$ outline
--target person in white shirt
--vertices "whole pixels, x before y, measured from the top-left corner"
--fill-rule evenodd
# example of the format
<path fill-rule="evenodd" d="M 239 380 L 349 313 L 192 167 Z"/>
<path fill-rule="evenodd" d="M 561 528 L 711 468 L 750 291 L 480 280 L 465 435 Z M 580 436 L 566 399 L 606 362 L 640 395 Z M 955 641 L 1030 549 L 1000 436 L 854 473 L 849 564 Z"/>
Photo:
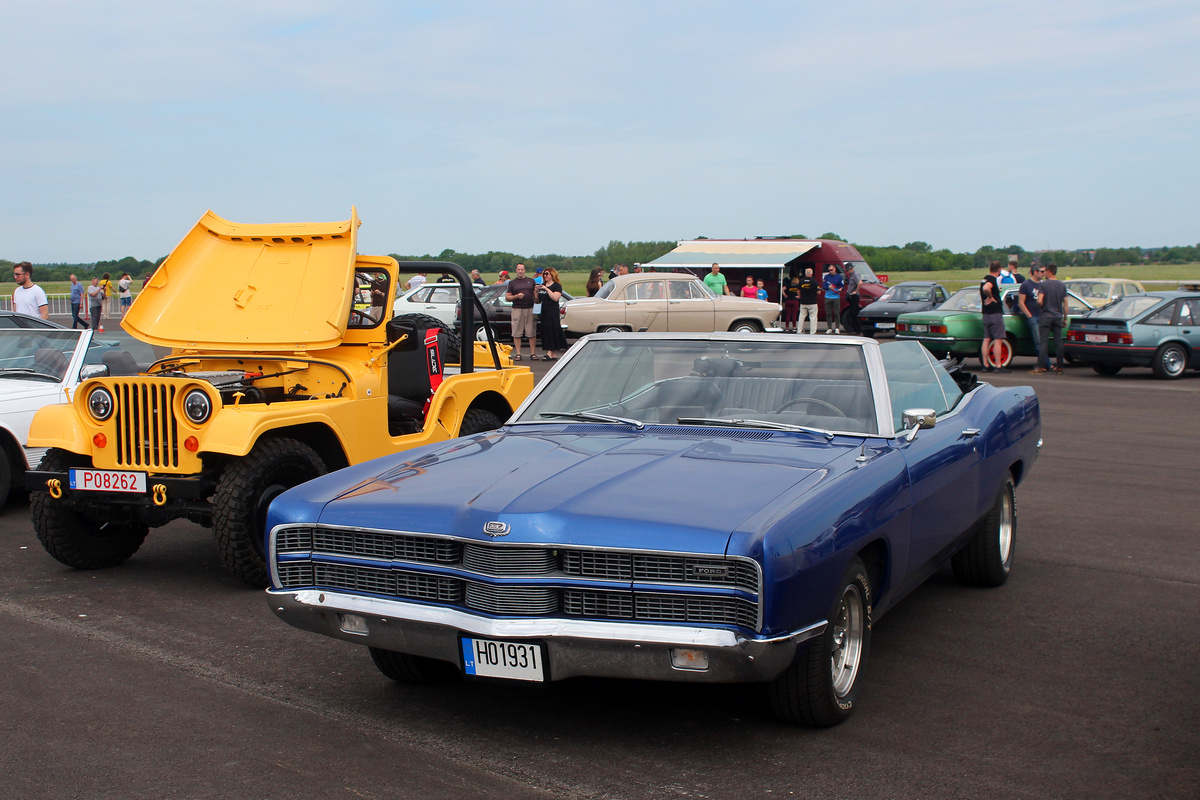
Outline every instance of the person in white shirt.
<path fill-rule="evenodd" d="M 48 319 L 48 302 L 45 292 L 32 281 L 32 266 L 30 262 L 22 262 L 14 265 L 14 280 L 18 285 L 13 295 L 13 307 L 16 312 L 28 316 Z"/>
<path fill-rule="evenodd" d="M 409 279 L 406 285 L 407 289 L 410 290 L 415 289 L 423 285 L 427 282 L 426 274 L 425 272 L 421 272 Z"/>

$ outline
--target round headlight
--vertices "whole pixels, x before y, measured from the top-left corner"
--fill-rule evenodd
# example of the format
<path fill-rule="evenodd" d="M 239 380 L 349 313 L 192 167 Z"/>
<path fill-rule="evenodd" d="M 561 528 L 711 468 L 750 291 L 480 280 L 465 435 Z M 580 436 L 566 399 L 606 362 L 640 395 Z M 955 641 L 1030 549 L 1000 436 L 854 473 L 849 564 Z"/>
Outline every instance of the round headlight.
<path fill-rule="evenodd" d="M 87 400 L 88 407 L 91 414 L 95 419 L 102 422 L 107 420 L 112 414 L 114 409 L 114 402 L 112 394 L 106 389 L 102 387 L 96 387 L 89 394 Z"/>
<path fill-rule="evenodd" d="M 199 389 L 194 389 L 185 396 L 183 403 L 184 412 L 190 421 L 197 424 L 205 422 L 210 416 L 212 409 L 211 401 L 206 393 Z"/>

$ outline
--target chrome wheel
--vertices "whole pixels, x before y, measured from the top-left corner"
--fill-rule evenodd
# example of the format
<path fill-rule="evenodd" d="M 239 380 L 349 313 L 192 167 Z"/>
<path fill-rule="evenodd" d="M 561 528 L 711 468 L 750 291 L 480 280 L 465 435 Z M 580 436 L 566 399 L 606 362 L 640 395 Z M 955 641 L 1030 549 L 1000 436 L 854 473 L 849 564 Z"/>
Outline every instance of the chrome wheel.
<path fill-rule="evenodd" d="M 844 587 L 837 615 L 832 624 L 831 679 L 834 692 L 837 697 L 845 697 L 853 687 L 861 661 L 864 640 L 865 622 L 865 609 L 862 595 L 858 585 L 853 583 Z"/>
<path fill-rule="evenodd" d="M 1156 354 L 1153 366 L 1155 375 L 1161 378 L 1175 379 L 1181 377 L 1186 369 L 1187 359 L 1187 353 L 1181 345 L 1174 343 L 1163 345 Z"/>
<path fill-rule="evenodd" d="M 1015 506 L 1012 492 L 1005 491 L 1001 496 L 1001 504 L 998 531 L 998 538 L 1000 562 L 1006 570 L 1011 566 L 1011 556 L 1015 525 Z"/>

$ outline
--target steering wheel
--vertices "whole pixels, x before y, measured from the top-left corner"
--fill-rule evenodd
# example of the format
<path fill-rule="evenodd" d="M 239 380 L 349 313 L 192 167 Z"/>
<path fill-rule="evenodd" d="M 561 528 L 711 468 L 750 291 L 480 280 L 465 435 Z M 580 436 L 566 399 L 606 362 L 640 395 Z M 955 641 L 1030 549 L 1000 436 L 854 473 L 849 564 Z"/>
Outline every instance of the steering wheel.
<path fill-rule="evenodd" d="M 356 308 L 352 308 L 350 314 L 350 320 L 352 324 L 356 318 L 359 320 L 359 324 L 367 326 L 373 326 L 376 322 L 376 320 L 366 312 Z"/>
<path fill-rule="evenodd" d="M 819 406 L 829 410 L 836 416 L 846 418 L 845 413 L 829 402 L 815 398 L 806 397 L 795 398 L 785 403 L 772 413 L 780 413 L 794 406 L 802 404 L 811 404 Z"/>

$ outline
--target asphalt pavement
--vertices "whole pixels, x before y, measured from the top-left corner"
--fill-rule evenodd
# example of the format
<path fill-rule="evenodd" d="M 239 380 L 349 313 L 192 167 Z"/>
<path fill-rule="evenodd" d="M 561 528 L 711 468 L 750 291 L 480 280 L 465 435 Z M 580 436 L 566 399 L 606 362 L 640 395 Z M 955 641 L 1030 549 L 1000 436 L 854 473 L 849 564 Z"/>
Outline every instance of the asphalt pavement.
<path fill-rule="evenodd" d="M 0 788 L 2 798 L 566 797 L 577 798 L 1200 798 L 1200 643 L 1195 624 L 1200 611 L 1200 494 L 1195 491 L 1200 435 L 1200 372 L 1170 383 L 1133 369 L 1109 379 L 1076 367 L 1061 376 L 1030 376 L 1021 371 L 990 378 L 997 385 L 1033 384 L 1042 400 L 1044 449 L 1019 489 L 1016 563 L 1011 580 L 999 589 L 963 589 L 943 570 L 876 624 L 857 713 L 846 723 L 829 731 L 793 727 L 772 719 L 758 687 L 677 685 L 608 680 L 572 680 L 540 687 L 476 683 L 423 686 L 395 685 L 376 672 L 364 648 L 294 630 L 273 618 L 264 596 L 223 573 L 208 531 L 183 521 L 152 531 L 142 551 L 120 568 L 92 572 L 72 571 L 47 556 L 32 533 L 27 501 L 11 501 L 0 514 Z M 539 376 L 551 365 L 533 362 Z"/>

